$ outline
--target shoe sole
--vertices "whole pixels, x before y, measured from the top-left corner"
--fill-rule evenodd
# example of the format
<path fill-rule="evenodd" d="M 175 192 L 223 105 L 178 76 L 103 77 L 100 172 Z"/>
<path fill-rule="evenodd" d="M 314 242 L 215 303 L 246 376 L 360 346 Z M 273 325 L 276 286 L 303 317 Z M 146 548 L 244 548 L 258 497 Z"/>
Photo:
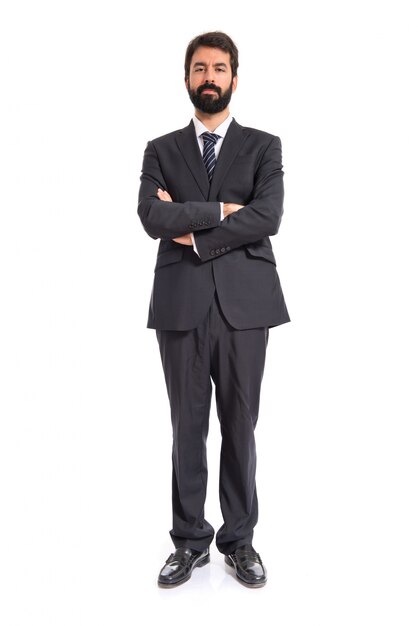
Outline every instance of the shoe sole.
<path fill-rule="evenodd" d="M 264 587 L 267 581 L 256 583 L 250 583 L 241 578 L 238 573 L 237 569 L 234 562 L 230 557 L 229 555 L 225 555 L 225 562 L 227 565 L 235 570 L 236 577 L 239 582 L 243 585 L 248 588 L 259 588 Z"/>
<path fill-rule="evenodd" d="M 190 580 L 193 570 L 197 567 L 202 567 L 210 562 L 210 553 L 202 559 L 198 561 L 193 565 L 189 574 L 184 578 L 179 581 L 172 583 L 163 583 L 158 580 L 158 586 L 165 589 L 174 588 L 179 586 Z"/>

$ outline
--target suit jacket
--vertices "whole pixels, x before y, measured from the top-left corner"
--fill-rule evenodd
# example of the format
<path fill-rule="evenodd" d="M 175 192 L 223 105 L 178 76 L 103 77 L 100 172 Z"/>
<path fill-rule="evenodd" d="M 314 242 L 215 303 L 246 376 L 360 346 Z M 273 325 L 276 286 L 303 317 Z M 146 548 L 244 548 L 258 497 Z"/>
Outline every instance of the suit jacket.
<path fill-rule="evenodd" d="M 216 289 L 222 311 L 230 324 L 237 329 L 274 326 L 290 321 L 276 268 L 276 263 L 269 236 L 277 234 L 283 211 L 283 177 L 280 138 L 252 128 L 243 127 L 233 120 L 227 130 L 210 185 L 197 141 L 193 120 L 186 128 L 173 132 L 149 142 L 145 150 L 139 194 L 138 213 L 145 230 L 152 238 L 160 239 L 149 311 L 148 327 L 164 330 L 188 330 L 196 327 L 207 313 Z M 221 221 L 219 201 L 237 203 L 245 206 Z M 191 247 L 176 243 L 172 239 L 193 231 L 200 258 Z M 157 195 L 158 187 L 169 192 L 174 202 L 160 201 Z"/>

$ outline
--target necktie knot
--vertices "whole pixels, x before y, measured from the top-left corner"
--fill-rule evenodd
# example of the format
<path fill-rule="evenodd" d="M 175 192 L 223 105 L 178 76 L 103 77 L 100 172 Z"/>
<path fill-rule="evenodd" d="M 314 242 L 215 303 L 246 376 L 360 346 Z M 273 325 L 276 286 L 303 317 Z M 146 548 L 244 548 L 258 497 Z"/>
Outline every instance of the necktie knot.
<path fill-rule="evenodd" d="M 203 139 L 204 143 L 209 142 L 214 145 L 215 145 L 220 137 L 220 136 L 214 133 L 209 132 L 205 132 L 201 134 L 201 136 Z"/>

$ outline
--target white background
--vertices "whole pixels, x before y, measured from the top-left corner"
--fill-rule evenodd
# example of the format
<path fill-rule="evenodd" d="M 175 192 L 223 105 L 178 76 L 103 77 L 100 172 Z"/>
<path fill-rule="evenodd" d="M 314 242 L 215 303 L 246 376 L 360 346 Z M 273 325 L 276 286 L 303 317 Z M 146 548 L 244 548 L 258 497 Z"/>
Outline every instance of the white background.
<path fill-rule="evenodd" d="M 417 625 L 417 341 L 416 266 L 417 161 L 416 26 L 410 1 L 353 1 L 223 2 L 55 1 L 3 2 L 0 17 L 1 77 L 1 195 L 0 260 L 1 264 L 0 617 L 4 626 L 94 626 L 151 624 L 275 623 L 287 626 Z M 239 85 L 230 109 L 239 123 L 277 134 L 282 138 L 286 196 L 283 222 L 273 244 L 292 322 L 271 331 L 258 430 L 260 520 L 253 543 L 267 564 L 270 582 L 261 590 L 248 590 L 237 583 L 213 545 L 211 565 L 193 573 L 192 581 L 174 591 L 159 590 L 155 578 L 169 553 L 171 446 L 169 410 L 155 334 L 145 328 L 157 243 L 146 236 L 135 212 L 143 151 L 148 140 L 188 124 L 193 111 L 183 84 L 183 57 L 188 41 L 197 34 L 214 28 L 230 34 L 240 49 Z M 211 418 L 207 517 L 216 528 L 221 522 L 217 494 L 219 429 L 215 412 Z"/>

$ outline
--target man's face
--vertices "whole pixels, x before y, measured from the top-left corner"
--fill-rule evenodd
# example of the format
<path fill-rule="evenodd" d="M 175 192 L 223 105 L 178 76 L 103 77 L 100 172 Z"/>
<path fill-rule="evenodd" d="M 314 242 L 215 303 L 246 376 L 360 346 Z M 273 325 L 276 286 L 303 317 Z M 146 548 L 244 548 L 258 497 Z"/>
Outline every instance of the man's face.
<path fill-rule="evenodd" d="M 235 91 L 237 83 L 237 77 L 232 78 L 232 73 L 229 53 L 217 48 L 202 46 L 196 50 L 191 60 L 189 78 L 186 83 L 190 98 L 196 109 L 206 113 L 217 113 L 224 110 L 229 104 L 233 92 Z"/>

